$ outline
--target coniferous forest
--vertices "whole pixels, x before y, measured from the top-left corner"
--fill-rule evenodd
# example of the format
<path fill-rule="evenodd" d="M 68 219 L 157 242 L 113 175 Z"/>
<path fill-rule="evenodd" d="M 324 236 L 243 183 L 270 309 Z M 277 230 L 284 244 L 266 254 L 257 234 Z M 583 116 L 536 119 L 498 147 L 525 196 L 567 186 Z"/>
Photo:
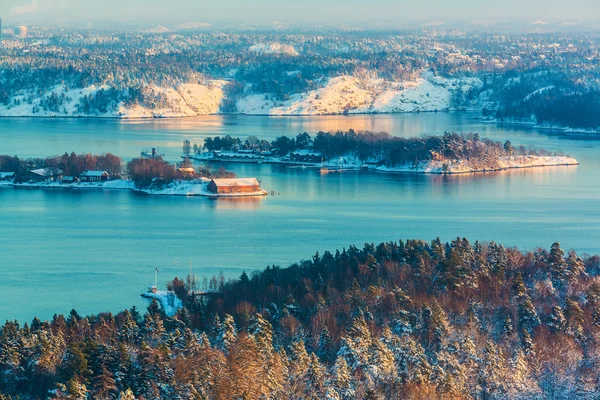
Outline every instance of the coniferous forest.
<path fill-rule="evenodd" d="M 476 399 L 597 398 L 600 394 L 600 256 L 579 256 L 555 243 L 549 248 L 526 252 L 493 243 L 472 242 L 459 238 L 450 242 L 413 240 L 372 244 L 321 253 L 287 267 L 270 266 L 260 273 L 242 274 L 239 279 L 210 283 L 219 292 L 200 296 L 192 289 L 197 285 L 192 277 L 174 279 L 168 286 L 184 303 L 174 316 L 167 316 L 155 300 L 143 311 L 133 308 L 114 315 L 107 313 L 85 317 L 73 310 L 69 315 L 55 315 L 51 322 L 35 319 L 26 325 L 8 321 L 0 329 L 0 399 Z"/>

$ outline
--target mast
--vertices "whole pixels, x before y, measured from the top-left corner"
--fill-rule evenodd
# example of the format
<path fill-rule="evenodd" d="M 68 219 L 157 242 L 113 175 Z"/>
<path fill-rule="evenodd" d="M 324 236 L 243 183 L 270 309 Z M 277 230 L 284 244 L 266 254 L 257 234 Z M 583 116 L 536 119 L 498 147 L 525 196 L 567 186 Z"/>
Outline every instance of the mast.
<path fill-rule="evenodd" d="M 158 269 L 159 268 L 155 267 L 155 275 L 154 286 L 156 289 L 157 285 L 157 279 Z"/>

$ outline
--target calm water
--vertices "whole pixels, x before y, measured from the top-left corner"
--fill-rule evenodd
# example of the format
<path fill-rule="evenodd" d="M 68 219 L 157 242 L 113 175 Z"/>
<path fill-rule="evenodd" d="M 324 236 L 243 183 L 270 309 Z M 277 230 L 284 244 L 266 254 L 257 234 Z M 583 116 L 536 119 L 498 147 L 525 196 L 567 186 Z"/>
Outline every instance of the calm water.
<path fill-rule="evenodd" d="M 133 305 L 147 305 L 138 295 L 153 281 L 154 266 L 158 266 L 160 283 L 186 274 L 192 259 L 195 273 L 208 276 L 221 271 L 228 277 L 274 264 L 284 265 L 320 252 L 368 242 L 414 238 L 449 240 L 459 235 L 475 240 L 494 240 L 529 250 L 557 241 L 582 253 L 600 253 L 600 138 L 565 136 L 549 132 L 482 124 L 469 114 L 413 114 L 393 116 L 313 117 L 270 118 L 236 116 L 126 122 L 95 120 L 0 119 L 0 154 L 17 154 L 21 156 L 44 156 L 68 151 L 101 153 L 109 151 L 126 158 L 135 157 L 143 147 L 159 146 L 169 159 L 178 159 L 184 138 L 196 143 L 208 136 L 229 134 L 237 136 L 255 135 L 265 139 L 307 131 L 346 129 L 386 131 L 401 136 L 441 133 L 446 130 L 461 132 L 480 132 L 481 136 L 565 152 L 579 159 L 579 167 L 561 167 L 455 177 L 402 174 L 349 173 L 320 176 L 316 170 L 262 165 L 226 165 L 241 176 L 257 176 L 265 189 L 281 193 L 258 200 L 151 197 L 116 191 L 67 191 L 0 188 L 0 319 L 28 320 L 37 315 L 44 318 L 76 308 L 80 313 L 115 312 Z"/>

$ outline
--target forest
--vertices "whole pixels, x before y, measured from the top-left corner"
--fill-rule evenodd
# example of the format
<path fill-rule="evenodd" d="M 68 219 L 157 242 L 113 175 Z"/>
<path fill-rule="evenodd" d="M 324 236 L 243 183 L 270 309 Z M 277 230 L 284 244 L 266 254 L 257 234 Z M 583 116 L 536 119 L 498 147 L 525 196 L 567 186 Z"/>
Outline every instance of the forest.
<path fill-rule="evenodd" d="M 252 136 L 244 140 L 230 136 L 210 138 L 205 139 L 203 148 L 208 151 L 220 151 L 252 150 L 259 152 L 270 151 L 279 156 L 283 156 L 298 150 L 308 150 L 320 153 L 325 161 L 343 157 L 355 157 L 361 162 L 372 162 L 390 167 L 414 164 L 425 161 L 435 160 L 444 161 L 467 161 L 493 167 L 500 158 L 524 155 L 546 155 L 547 151 L 528 148 L 523 146 L 515 147 L 510 141 L 500 142 L 480 137 L 479 133 L 459 134 L 447 131 L 443 135 L 405 138 L 393 136 L 386 132 L 350 131 L 320 132 L 313 136 L 306 132 L 299 134 L 295 137 L 282 136 L 278 137 L 270 143 Z M 201 149 L 196 145 L 196 152 Z"/>
<path fill-rule="evenodd" d="M 501 88 L 497 88 L 498 97 L 498 107 L 494 115 L 500 122 L 523 121 L 531 121 L 541 125 L 570 128 L 579 128 L 597 130 L 600 126 L 600 91 L 597 87 L 584 84 L 580 82 L 575 83 L 560 73 L 539 72 L 535 74 L 523 74 L 518 79 L 514 77 Z"/>
<path fill-rule="evenodd" d="M 208 297 L 197 295 L 198 283 L 194 276 L 175 278 L 168 286 L 184 303 L 174 316 L 167 316 L 154 300 L 143 313 L 135 308 L 115 314 L 105 313 L 85 317 L 73 310 L 67 315 L 56 314 L 49 322 L 36 319 L 23 325 L 9 320 L 0 329 L 0 398 L 7 399 L 469 399 L 588 399 L 600 396 L 599 364 L 600 345 L 600 256 L 579 255 L 556 244 L 530 251 L 460 238 L 444 243 L 438 238 L 431 241 L 402 240 L 322 252 L 284 268 L 274 265 L 229 281 L 213 278 L 209 286 L 219 290 Z"/>

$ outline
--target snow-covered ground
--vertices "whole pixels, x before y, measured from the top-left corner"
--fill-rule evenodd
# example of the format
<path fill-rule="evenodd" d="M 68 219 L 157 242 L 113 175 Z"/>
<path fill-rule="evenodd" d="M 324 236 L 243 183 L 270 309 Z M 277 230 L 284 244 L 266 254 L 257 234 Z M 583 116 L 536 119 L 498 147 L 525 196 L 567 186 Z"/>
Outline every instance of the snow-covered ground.
<path fill-rule="evenodd" d="M 484 119 L 483 122 L 490 123 L 495 123 L 503 125 L 508 125 L 525 126 L 537 129 L 544 129 L 557 131 L 561 131 L 565 133 L 576 134 L 600 134 L 600 127 L 596 129 L 576 128 L 565 127 L 563 126 L 544 123 L 538 123 L 533 115 L 531 118 L 520 119 L 514 118 L 508 118 L 501 120 L 493 118 L 489 119 Z"/>
<path fill-rule="evenodd" d="M 511 169 L 556 166 L 571 166 L 580 164 L 576 159 L 566 156 L 548 156 L 521 155 L 517 156 L 500 158 L 494 163 L 488 163 L 484 166 L 478 165 L 476 161 L 442 161 L 432 160 L 422 162 L 416 165 L 411 164 L 391 167 L 380 165 L 375 165 L 376 160 L 372 160 L 367 167 L 368 170 L 387 172 L 406 172 L 436 174 L 460 174 L 482 172 L 488 172 Z M 300 165 L 308 167 L 322 167 L 331 171 L 361 169 L 366 166 L 354 156 L 346 156 L 336 159 L 330 160 L 324 163 L 294 162 L 286 161 L 278 157 L 266 157 L 262 162 L 275 164 Z M 209 153 L 190 158 L 206 161 L 210 161 L 212 157 Z"/>
<path fill-rule="evenodd" d="M 258 43 L 250 47 L 248 51 L 263 54 L 280 54 L 292 56 L 298 56 L 299 54 L 294 47 L 290 45 L 274 42 L 272 43 Z"/>
<path fill-rule="evenodd" d="M 161 188 L 154 188 L 140 189 L 135 187 L 132 181 L 128 180 L 113 180 L 104 182 L 84 182 L 65 184 L 57 182 L 49 182 L 21 183 L 17 184 L 7 181 L 0 181 L 0 187 L 40 188 L 55 189 L 95 189 L 118 190 L 129 190 L 152 195 L 179 196 L 229 197 L 265 196 L 268 192 L 261 190 L 256 192 L 221 194 L 216 194 L 208 191 L 208 181 L 176 181 Z"/>
<path fill-rule="evenodd" d="M 178 309 L 182 308 L 182 302 L 173 292 L 169 291 L 157 291 L 155 292 L 147 292 L 142 294 L 142 298 L 143 297 L 150 299 L 156 299 L 159 303 L 167 316 L 174 316 L 177 312 Z"/>
<path fill-rule="evenodd" d="M 290 99 L 283 102 L 275 101 L 270 97 L 263 94 L 257 94 L 245 96 L 237 102 L 238 113 L 247 114 L 278 115 L 309 115 L 383 113 L 392 113 L 442 110 L 451 108 L 452 91 L 460 89 L 466 91 L 473 87 L 478 87 L 482 84 L 478 78 L 466 78 L 462 80 L 436 77 L 419 78 L 414 81 L 406 82 L 388 82 L 381 79 L 362 79 L 351 76 L 340 76 L 328 80 L 325 85 L 318 89 L 305 93 L 292 95 Z"/>
<path fill-rule="evenodd" d="M 452 92 L 459 89 L 465 92 L 471 88 L 481 86 L 481 81 L 476 78 L 468 78 L 460 79 L 436 77 L 430 74 L 425 74 L 414 81 L 394 82 L 373 78 L 360 78 L 352 76 L 339 76 L 323 81 L 320 88 L 304 93 L 293 94 L 288 101 L 275 101 L 273 94 L 245 92 L 235 98 L 238 113 L 260 115 L 320 115 L 350 113 L 394 113 L 451 109 Z M 71 116 L 78 117 L 86 116 L 101 117 L 126 118 L 181 117 L 222 113 L 221 106 L 226 97 L 228 81 L 220 80 L 210 80 L 203 84 L 191 83 L 169 88 L 152 85 L 145 88 L 147 93 L 154 93 L 157 99 L 164 99 L 152 107 L 140 105 L 126 106 L 121 102 L 105 113 L 91 115 L 83 113 L 80 106 L 82 98 L 93 96 L 101 89 L 108 90 L 107 86 L 92 86 L 82 89 L 72 89 L 62 86 L 57 86 L 47 91 L 42 95 L 31 93 L 23 93 L 13 98 L 8 105 L 0 105 L 0 116 L 22 117 L 26 116 L 49 117 Z M 42 99 L 53 93 L 65 100 L 58 111 L 45 111 L 40 105 Z"/>
<path fill-rule="evenodd" d="M 528 155 L 524 156 L 505 157 L 498 160 L 495 166 L 482 167 L 471 163 L 462 161 L 449 163 L 441 161 L 430 161 L 421 163 L 416 166 L 410 165 L 391 167 L 379 166 L 374 169 L 379 171 L 396 172 L 412 172 L 438 174 L 461 174 L 483 172 L 490 172 L 511 169 L 557 166 L 569 166 L 578 165 L 579 163 L 576 159 L 565 156 L 538 156 Z"/>

